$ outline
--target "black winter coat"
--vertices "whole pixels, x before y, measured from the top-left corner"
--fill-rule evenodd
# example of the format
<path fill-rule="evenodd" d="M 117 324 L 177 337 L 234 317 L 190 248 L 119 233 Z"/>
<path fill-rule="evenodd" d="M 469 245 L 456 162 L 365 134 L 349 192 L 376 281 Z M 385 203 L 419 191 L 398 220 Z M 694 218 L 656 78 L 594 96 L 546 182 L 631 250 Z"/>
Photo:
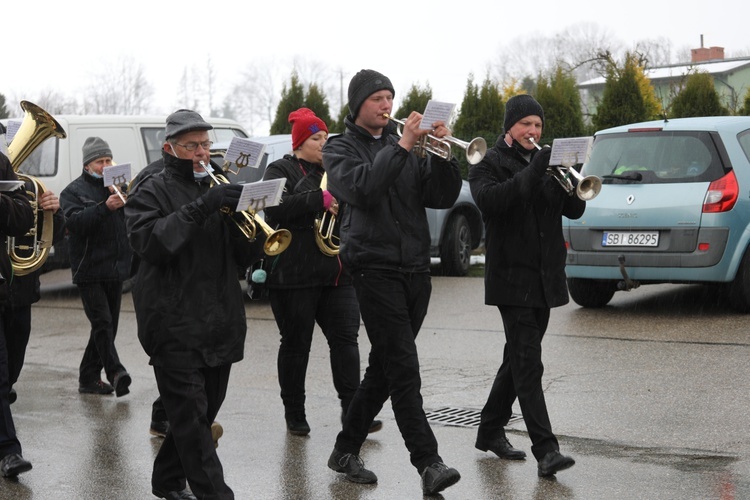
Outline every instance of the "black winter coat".
<path fill-rule="evenodd" d="M 554 178 L 525 167 L 530 163 L 513 147 L 509 147 L 501 135 L 480 163 L 470 168 L 469 179 L 472 195 L 482 213 L 486 231 L 485 292 L 485 303 L 489 305 L 503 305 L 550 308 L 566 304 L 569 300 L 565 273 L 566 249 L 562 231 L 562 215 L 577 220 L 585 211 L 585 202 L 574 196 L 569 196 Z"/>
<path fill-rule="evenodd" d="M 421 158 L 398 145 L 399 139 L 392 121 L 377 140 L 364 129 L 356 125 L 347 116 L 345 133 L 329 139 L 323 149 L 323 165 L 328 175 L 328 187 L 346 203 L 341 220 L 341 255 L 345 266 L 352 272 L 361 268 L 376 268 L 410 272 L 429 272 L 430 260 L 430 236 L 425 207 L 441 209 L 451 207 L 459 195 L 462 182 L 457 160 L 446 161 L 431 155 Z"/>
<path fill-rule="evenodd" d="M 214 367 L 239 361 L 243 358 L 246 329 L 244 298 L 239 281 L 238 267 L 247 268 L 256 249 L 239 231 L 232 231 L 232 222 L 218 211 L 208 213 L 201 197 L 209 188 L 208 178 L 201 182 L 194 181 L 192 162 L 163 153 L 164 169 L 140 179 L 132 188 L 125 210 L 128 233 L 131 245 L 140 262 L 133 291 L 139 339 L 152 365 L 173 368 L 191 368 Z"/>
<path fill-rule="evenodd" d="M 274 257 L 265 257 L 269 262 L 265 265 L 269 272 L 266 284 L 269 288 L 293 288 L 346 285 L 351 283 L 351 277 L 344 269 L 339 256 L 327 256 L 320 251 L 315 240 L 314 220 L 324 212 L 323 201 L 323 193 L 320 186 L 324 170 L 320 165 L 314 165 L 298 159 L 293 155 L 287 155 L 270 164 L 264 174 L 264 180 L 286 178 L 285 191 L 282 196 L 282 203 L 276 206 L 264 208 L 265 221 L 274 228 L 280 227 L 289 230 L 292 234 L 291 243 L 285 251 Z M 340 220 L 337 216 L 334 234 L 339 235 L 338 227 Z"/>
<path fill-rule="evenodd" d="M 106 201 L 111 194 L 108 188 L 104 186 L 103 179 L 94 177 L 84 170 L 81 175 L 70 183 L 60 194 L 60 203 L 64 213 L 68 232 L 69 253 L 73 283 L 79 283 L 105 281 L 123 281 L 128 278 L 132 255 L 131 249 L 128 242 L 123 208 L 112 211 L 107 208 Z"/>
<path fill-rule="evenodd" d="M 25 235 L 33 225 L 33 210 L 22 188 L 17 190 L 0 192 L 0 307 L 5 306 L 9 299 L 9 284 L 14 280 L 12 266 L 7 251 L 7 236 L 16 237 Z M 0 153 L 0 180 L 14 181 L 18 179 L 9 160 L 4 154 Z"/>

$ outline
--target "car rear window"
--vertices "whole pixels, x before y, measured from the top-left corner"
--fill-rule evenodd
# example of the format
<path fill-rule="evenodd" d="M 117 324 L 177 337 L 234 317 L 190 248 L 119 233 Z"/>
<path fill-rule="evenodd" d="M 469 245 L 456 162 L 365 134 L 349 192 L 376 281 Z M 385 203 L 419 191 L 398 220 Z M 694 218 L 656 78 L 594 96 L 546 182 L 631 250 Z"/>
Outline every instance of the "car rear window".
<path fill-rule="evenodd" d="M 596 175 L 602 178 L 604 183 L 636 182 L 641 184 L 661 183 L 708 182 L 721 178 L 725 173 L 719 152 L 710 133 L 706 132 L 678 132 L 650 131 L 613 134 L 604 134 L 596 137 L 589 162 L 584 166 L 586 175 Z"/>

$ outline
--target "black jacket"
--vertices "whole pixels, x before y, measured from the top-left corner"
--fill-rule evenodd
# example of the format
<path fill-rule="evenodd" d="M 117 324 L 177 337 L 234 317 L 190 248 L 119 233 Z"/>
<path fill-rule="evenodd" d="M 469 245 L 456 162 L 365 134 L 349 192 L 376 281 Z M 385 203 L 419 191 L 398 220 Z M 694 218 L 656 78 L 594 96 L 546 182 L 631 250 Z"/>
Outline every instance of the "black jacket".
<path fill-rule="evenodd" d="M 346 117 L 346 133 L 330 138 L 323 149 L 323 165 L 328 174 L 328 187 L 346 203 L 341 222 L 341 255 L 345 266 L 352 272 L 361 268 L 377 268 L 411 272 L 429 272 L 430 260 L 430 237 L 425 208 L 450 208 L 458 197 L 462 185 L 457 160 L 446 161 L 431 155 L 421 158 L 399 146 L 394 124 L 390 122 L 381 138 L 377 139 Z"/>
<path fill-rule="evenodd" d="M 8 304 L 9 294 L 9 284 L 13 279 L 12 265 L 7 253 L 7 236 L 18 237 L 25 235 L 33 225 L 33 210 L 22 188 L 17 190 L 0 192 L 0 307 Z M 0 180 L 18 180 L 9 159 L 4 154 L 0 153 Z"/>
<path fill-rule="evenodd" d="M 563 188 L 550 176 L 525 167 L 530 163 L 513 147 L 508 147 L 501 135 L 494 147 L 489 150 L 481 162 L 470 169 L 469 179 L 472 195 L 482 213 L 486 231 L 485 302 L 490 305 L 505 305 L 550 308 L 566 304 L 569 300 L 565 272 L 566 250 L 562 232 L 562 215 L 577 220 L 585 211 L 585 202 L 574 196 L 568 196 Z"/>
<path fill-rule="evenodd" d="M 152 365 L 175 368 L 190 368 L 213 367 L 232 363 L 243 359 L 246 328 L 244 298 L 239 281 L 237 266 L 245 268 L 251 263 L 249 257 L 255 252 L 254 245 L 243 236 L 235 234 L 225 216 L 219 212 L 207 213 L 201 197 L 209 188 L 208 182 L 196 182 L 193 177 L 192 162 L 163 153 L 164 170 L 144 177 L 132 187 L 125 209 L 130 244 L 140 260 L 133 295 L 138 327 L 138 337 Z"/>
<path fill-rule="evenodd" d="M 292 155 L 286 155 L 268 166 L 264 174 L 264 180 L 286 178 L 285 188 L 280 205 L 264 208 L 265 221 L 273 228 L 282 227 L 292 232 L 292 239 L 288 248 L 276 257 L 264 257 L 270 262 L 265 265 L 269 272 L 266 284 L 269 288 L 294 288 L 343 285 L 351 283 L 351 277 L 345 272 L 339 256 L 327 256 L 320 251 L 315 240 L 314 220 L 324 212 L 323 203 L 323 194 L 320 185 L 324 171 L 320 165 L 314 165 L 299 159 Z M 333 233 L 338 236 L 339 217 Z"/>
<path fill-rule="evenodd" d="M 112 211 L 107 208 L 106 201 L 111 194 L 108 188 L 104 186 L 103 179 L 94 177 L 84 170 L 81 175 L 70 183 L 60 194 L 60 203 L 65 215 L 73 283 L 105 281 L 123 281 L 128 278 L 132 254 L 127 238 L 123 209 Z"/>

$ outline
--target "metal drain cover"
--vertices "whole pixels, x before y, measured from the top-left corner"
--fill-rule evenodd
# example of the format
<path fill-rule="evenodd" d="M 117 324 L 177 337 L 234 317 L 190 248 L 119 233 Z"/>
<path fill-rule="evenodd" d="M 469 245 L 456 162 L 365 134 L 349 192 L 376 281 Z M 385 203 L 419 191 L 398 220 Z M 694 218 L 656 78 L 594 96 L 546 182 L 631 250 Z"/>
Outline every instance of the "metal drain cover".
<path fill-rule="evenodd" d="M 466 427 L 479 427 L 481 410 L 473 409 L 449 407 L 439 409 L 430 411 L 426 411 L 427 420 L 431 423 L 443 425 Z M 520 420 L 522 420 L 522 416 L 517 414 L 512 414 L 509 423 Z"/>

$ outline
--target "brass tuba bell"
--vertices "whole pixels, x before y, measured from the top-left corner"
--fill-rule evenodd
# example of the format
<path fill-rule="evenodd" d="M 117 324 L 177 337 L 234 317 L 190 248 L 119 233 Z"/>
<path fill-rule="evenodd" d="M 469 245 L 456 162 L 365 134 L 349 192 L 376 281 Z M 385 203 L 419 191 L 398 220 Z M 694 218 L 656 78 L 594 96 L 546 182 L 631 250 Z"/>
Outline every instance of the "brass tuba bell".
<path fill-rule="evenodd" d="M 329 257 L 339 255 L 339 236 L 334 234 L 334 229 L 336 221 L 336 216 L 326 210 L 324 210 L 320 216 L 316 218 L 314 222 L 315 240 L 318 247 L 323 254 Z M 320 189 L 327 190 L 327 173 L 324 173 L 321 180 Z"/>
<path fill-rule="evenodd" d="M 25 113 L 22 123 L 8 147 L 8 158 L 19 179 L 27 184 L 27 196 L 34 211 L 34 224 L 27 234 L 19 238 L 7 238 L 7 250 L 15 274 L 21 276 L 32 273 L 41 267 L 48 258 L 54 232 L 52 211 L 40 209 L 38 199 L 47 190 L 42 182 L 34 177 L 18 173 L 18 169 L 25 159 L 43 142 L 52 136 L 62 139 L 68 137 L 62 127 L 52 116 L 39 106 L 24 100 L 20 104 Z M 32 184 L 32 190 L 28 189 L 28 183 Z"/>

